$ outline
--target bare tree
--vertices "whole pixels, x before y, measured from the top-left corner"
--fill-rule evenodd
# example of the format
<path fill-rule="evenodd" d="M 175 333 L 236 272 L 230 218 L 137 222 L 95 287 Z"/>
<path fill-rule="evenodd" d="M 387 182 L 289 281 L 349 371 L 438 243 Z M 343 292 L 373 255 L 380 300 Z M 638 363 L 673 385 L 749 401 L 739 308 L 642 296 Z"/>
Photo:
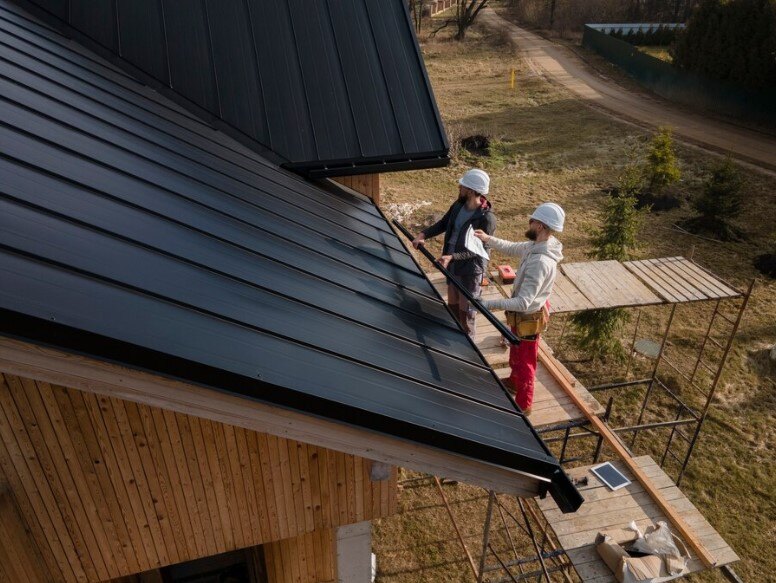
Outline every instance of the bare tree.
<path fill-rule="evenodd" d="M 445 21 L 445 23 L 430 34 L 433 36 L 444 28 L 451 24 L 455 24 L 457 31 L 453 38 L 460 41 L 464 40 L 467 29 L 471 26 L 482 9 L 488 4 L 488 0 L 457 0 L 455 16 Z"/>

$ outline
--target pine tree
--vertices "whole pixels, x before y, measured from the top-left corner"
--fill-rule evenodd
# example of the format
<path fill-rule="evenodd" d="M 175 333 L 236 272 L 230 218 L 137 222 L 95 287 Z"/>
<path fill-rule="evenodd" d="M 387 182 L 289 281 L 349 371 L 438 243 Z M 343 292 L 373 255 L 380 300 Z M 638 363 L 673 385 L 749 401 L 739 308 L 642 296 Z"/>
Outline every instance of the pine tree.
<path fill-rule="evenodd" d="M 661 127 L 652 139 L 645 169 L 645 177 L 648 182 L 647 191 L 652 194 L 657 194 L 669 185 L 679 180 L 681 174 L 676 160 L 671 129 L 667 127 Z"/>
<path fill-rule="evenodd" d="M 637 246 L 637 234 L 642 214 L 637 208 L 636 195 L 641 187 L 641 174 L 636 167 L 629 167 L 620 179 L 618 192 L 608 200 L 603 215 L 603 226 L 594 232 L 593 239 L 594 250 L 587 255 L 595 260 L 613 260 L 624 261 L 630 259 Z M 626 354 L 619 340 L 619 335 L 624 325 L 629 319 L 628 313 L 623 309 L 601 309 L 581 312 L 570 318 L 573 329 L 572 335 L 576 346 L 596 359 L 612 358 L 616 360 L 624 360 Z"/>
<path fill-rule="evenodd" d="M 703 194 L 693 202 L 693 207 L 700 214 L 683 222 L 683 226 L 696 233 L 707 233 L 726 241 L 740 238 L 742 234 L 741 230 L 734 226 L 731 221 L 740 215 L 742 208 L 742 201 L 741 191 L 743 182 L 740 174 L 732 159 L 728 158 L 721 163 L 714 167 L 704 187 Z"/>

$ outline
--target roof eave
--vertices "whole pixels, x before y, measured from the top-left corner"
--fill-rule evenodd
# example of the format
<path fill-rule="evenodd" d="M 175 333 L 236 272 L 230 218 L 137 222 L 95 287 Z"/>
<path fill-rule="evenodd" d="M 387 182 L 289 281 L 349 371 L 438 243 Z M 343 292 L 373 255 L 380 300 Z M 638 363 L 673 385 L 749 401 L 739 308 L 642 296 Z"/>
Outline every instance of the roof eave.
<path fill-rule="evenodd" d="M 29 378 L 192 415 L 282 437 L 320 445 L 327 448 L 436 475 L 443 475 L 500 492 L 523 497 L 532 497 L 554 488 L 551 478 L 517 470 L 407 439 L 332 420 L 318 415 L 298 411 L 178 379 L 108 361 L 13 337 L 0 335 L 0 371 Z"/>
<path fill-rule="evenodd" d="M 307 162 L 283 164 L 283 167 L 307 178 L 312 179 L 392 172 L 415 170 L 444 167 L 450 164 L 450 159 L 446 150 L 441 152 L 422 153 L 412 157 L 386 158 L 356 158 L 345 160 L 336 160 L 311 163 Z"/>

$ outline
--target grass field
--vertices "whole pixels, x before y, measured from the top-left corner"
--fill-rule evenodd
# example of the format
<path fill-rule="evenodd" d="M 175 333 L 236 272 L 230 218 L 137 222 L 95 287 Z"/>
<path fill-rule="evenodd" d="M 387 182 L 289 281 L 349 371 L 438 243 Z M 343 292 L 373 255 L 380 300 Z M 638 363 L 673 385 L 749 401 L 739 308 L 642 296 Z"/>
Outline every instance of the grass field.
<path fill-rule="evenodd" d="M 672 61 L 672 57 L 670 54 L 668 47 L 646 46 L 638 46 L 638 50 L 644 53 L 654 57 L 661 60 L 671 63 Z"/>
<path fill-rule="evenodd" d="M 429 74 L 453 147 L 454 162 L 449 168 L 383 175 L 383 207 L 389 212 L 399 212 L 414 230 L 440 216 L 455 198 L 457 177 L 471 166 L 481 167 L 491 173 L 491 199 L 499 220 L 497 235 L 517 239 L 525 228 L 528 213 L 541 201 L 556 201 L 567 210 L 567 227 L 562 236 L 566 261 L 584 260 L 607 195 L 602 190 L 615 184 L 625 165 L 643 160 L 649 133 L 587 108 L 564 91 L 528 70 L 501 39 L 476 29 L 460 44 L 441 33 L 433 40 L 422 35 L 422 47 Z M 768 360 L 766 349 L 776 342 L 776 280 L 758 282 L 717 393 L 715 401 L 681 488 L 743 559 L 734 569 L 747 581 L 769 581 L 776 570 L 776 558 L 771 550 L 776 534 L 776 468 L 773 451 L 775 444 L 776 367 Z M 683 176 L 674 193 L 684 202 L 679 209 L 646 215 L 640 235 L 642 258 L 694 254 L 695 260 L 741 288 L 757 275 L 751 260 L 776 246 L 776 178 L 741 168 L 746 178 L 744 211 L 738 222 L 747 235 L 745 241 L 723 244 L 695 238 L 672 229 L 674 223 L 693 214 L 688 202 L 699 193 L 708 171 L 719 159 L 695 148 L 676 146 Z M 401 514 L 377 524 L 374 543 L 379 565 L 379 582 L 396 583 L 473 580 L 434 486 L 419 481 L 401 491 Z M 458 515 L 466 517 L 461 526 L 474 549 L 482 531 L 483 491 L 461 485 L 444 487 Z M 671 344 L 686 362 L 707 320 L 710 306 L 697 305 L 681 307 Z M 585 356 L 564 348 L 560 356 L 583 382 L 592 386 L 621 377 L 624 367 L 586 361 Z M 489 157 L 476 156 L 456 147 L 461 137 L 484 134 L 492 143 Z M 657 335 L 666 317 L 666 309 L 651 309 L 642 316 L 643 335 Z M 630 418 L 641 393 L 621 394 L 614 413 L 617 422 Z M 642 439 L 636 453 L 659 451 L 660 436 Z M 692 578 L 697 581 L 722 581 L 720 574 L 708 573 Z M 659 402 L 651 413 L 654 418 L 670 415 Z M 548 337 L 550 343 L 557 340 L 558 326 Z M 515 88 L 510 88 L 510 74 L 515 70 Z"/>

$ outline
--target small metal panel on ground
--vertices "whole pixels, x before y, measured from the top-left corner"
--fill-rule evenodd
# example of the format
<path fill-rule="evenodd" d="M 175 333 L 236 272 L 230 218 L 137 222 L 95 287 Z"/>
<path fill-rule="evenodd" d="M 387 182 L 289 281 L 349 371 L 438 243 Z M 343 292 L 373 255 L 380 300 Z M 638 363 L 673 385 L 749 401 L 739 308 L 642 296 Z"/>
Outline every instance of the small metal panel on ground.
<path fill-rule="evenodd" d="M 616 491 L 611 490 L 589 471 L 590 466 L 567 470 L 572 479 L 587 476 L 588 486 L 579 486 L 580 493 L 585 497 L 585 504 L 574 514 L 562 514 L 551 498 L 536 499 L 539 506 L 580 577 L 584 582 L 615 583 L 616 579 L 598 554 L 594 544 L 598 532 L 609 529 L 626 528 L 634 520 L 641 530 L 660 521 L 670 522 L 621 461 L 612 461 L 613 465 L 633 482 L 629 485 Z M 650 456 L 640 456 L 634 460 L 692 529 L 693 533 L 715 558 L 719 567 L 739 560 L 738 556 Z M 702 571 L 704 567 L 700 560 L 692 555 L 688 566 L 690 573 Z"/>

